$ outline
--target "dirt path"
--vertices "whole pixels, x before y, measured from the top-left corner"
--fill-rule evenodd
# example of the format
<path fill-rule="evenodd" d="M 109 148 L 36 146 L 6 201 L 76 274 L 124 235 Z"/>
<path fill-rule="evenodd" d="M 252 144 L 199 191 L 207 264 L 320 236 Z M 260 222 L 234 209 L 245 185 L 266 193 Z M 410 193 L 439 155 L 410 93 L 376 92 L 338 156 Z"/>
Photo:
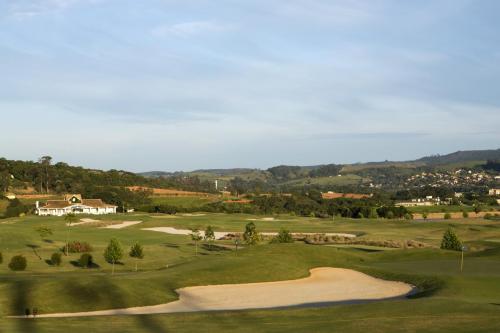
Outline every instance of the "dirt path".
<path fill-rule="evenodd" d="M 140 230 L 143 230 L 161 232 L 170 234 L 179 235 L 189 235 L 193 232 L 188 229 L 179 229 L 172 227 L 156 227 L 152 228 L 144 228 Z M 322 234 L 326 236 L 338 236 L 348 238 L 354 238 L 357 236 L 353 234 L 341 233 L 291 233 L 294 235 L 311 235 Z M 218 240 L 223 238 L 229 234 L 239 234 L 239 232 L 223 231 L 215 231 L 214 234 L 216 239 Z M 275 232 L 262 232 L 259 234 L 266 236 L 275 236 L 279 233 Z M 201 236 L 204 237 L 204 231 L 199 231 Z"/>
<path fill-rule="evenodd" d="M 79 317 L 117 315 L 132 315 L 226 310 L 259 309 L 312 305 L 325 303 L 371 301 L 403 297 L 412 292 L 413 287 L 405 283 L 378 279 L 354 270 L 338 268 L 315 268 L 310 271 L 311 275 L 306 278 L 295 280 L 242 284 L 202 286 L 182 288 L 178 290 L 179 300 L 170 303 L 150 306 L 88 312 L 44 314 L 37 316 L 42 318 L 55 317 Z"/>

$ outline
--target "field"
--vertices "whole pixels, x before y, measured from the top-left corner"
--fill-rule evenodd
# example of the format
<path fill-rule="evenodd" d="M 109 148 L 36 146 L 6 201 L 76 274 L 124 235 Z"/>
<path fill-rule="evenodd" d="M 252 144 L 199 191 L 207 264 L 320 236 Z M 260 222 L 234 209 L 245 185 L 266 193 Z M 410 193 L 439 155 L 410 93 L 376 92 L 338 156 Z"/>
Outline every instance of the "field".
<path fill-rule="evenodd" d="M 369 179 L 365 178 L 352 174 L 348 174 L 340 176 L 325 177 L 307 178 L 302 178 L 285 182 L 284 185 L 294 186 L 315 185 L 322 185 L 339 186 L 354 185 L 362 183 L 369 182 Z"/>
<path fill-rule="evenodd" d="M 306 218 L 283 215 L 264 220 L 262 216 L 213 214 L 159 215 L 130 214 L 104 217 L 105 224 L 139 220 L 143 223 L 122 229 L 102 229 L 95 225 L 81 225 L 67 228 L 62 218 L 47 218 L 29 217 L 0 220 L 0 247 L 4 260 L 0 267 L 0 316 L 23 314 L 25 307 L 37 307 L 41 313 L 95 310 L 165 303 L 177 299 L 175 289 L 186 286 L 284 280 L 306 277 L 310 268 L 325 266 L 351 268 L 384 278 L 409 282 L 419 287 L 421 293 L 410 299 L 358 304 L 324 306 L 317 308 L 303 308 L 205 313 L 25 320 L 1 318 L 0 332 L 87 332 L 90 325 L 93 332 L 190 332 L 203 330 L 209 332 L 308 332 L 312 331 L 379 332 L 491 332 L 500 330 L 500 249 L 500 223 L 481 219 L 464 219 L 449 221 L 421 221 L 324 219 Z M 254 221 L 259 231 L 277 231 L 282 227 L 298 232 L 348 232 L 358 234 L 361 239 L 380 240 L 418 239 L 432 247 L 424 249 L 388 250 L 370 247 L 308 245 L 298 241 L 293 244 L 263 244 L 241 248 L 236 252 L 230 241 L 218 241 L 212 249 L 204 245 L 197 257 L 190 237 L 140 230 L 149 227 L 166 226 L 203 229 L 210 224 L 217 230 L 242 231 L 249 220 Z M 69 228 L 69 239 L 89 242 L 94 247 L 92 253 L 98 268 L 82 269 L 70 263 L 78 258 L 78 253 L 63 258 L 62 267 L 52 267 L 45 261 L 64 244 Z M 134 272 L 135 260 L 126 256 L 111 276 L 111 265 L 104 261 L 102 254 L 111 237 L 119 239 L 126 251 L 136 240 L 144 245 L 146 257 L 138 262 L 139 272 Z M 470 250 L 465 255 L 464 272 L 459 272 L 460 253 L 437 249 L 443 232 L 451 225 Z M 12 272 L 6 267 L 11 256 L 22 253 L 29 260 L 26 272 Z M 42 240 L 34 229 L 43 225 L 52 228 L 55 233 Z"/>
<path fill-rule="evenodd" d="M 220 200 L 220 197 L 215 196 L 207 197 L 178 197 L 156 196 L 151 196 L 152 203 L 156 205 L 171 205 L 176 207 L 189 208 L 198 208 L 204 206 L 205 204 Z"/>

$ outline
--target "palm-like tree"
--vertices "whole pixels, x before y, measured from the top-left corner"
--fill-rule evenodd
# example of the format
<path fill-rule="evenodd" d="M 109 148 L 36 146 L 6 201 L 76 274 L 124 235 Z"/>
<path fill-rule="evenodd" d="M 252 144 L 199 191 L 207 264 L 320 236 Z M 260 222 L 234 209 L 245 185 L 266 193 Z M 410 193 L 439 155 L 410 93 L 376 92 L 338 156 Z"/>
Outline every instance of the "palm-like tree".
<path fill-rule="evenodd" d="M 69 234 L 71 226 L 71 224 L 77 221 L 77 218 L 75 214 L 73 213 L 68 213 L 65 217 L 64 219 L 66 223 L 67 227 L 66 240 L 65 251 L 65 255 L 68 256 L 69 238 Z"/>

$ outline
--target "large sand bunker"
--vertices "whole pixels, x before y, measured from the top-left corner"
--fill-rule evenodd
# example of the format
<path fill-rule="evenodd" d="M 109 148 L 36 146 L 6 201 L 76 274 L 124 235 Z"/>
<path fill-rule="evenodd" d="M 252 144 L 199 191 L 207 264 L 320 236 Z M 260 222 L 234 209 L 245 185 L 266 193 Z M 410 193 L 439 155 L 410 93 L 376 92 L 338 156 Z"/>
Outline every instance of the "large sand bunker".
<path fill-rule="evenodd" d="M 152 314 L 187 312 L 233 310 L 277 308 L 295 306 L 309 306 L 333 303 L 370 301 L 404 297 L 411 293 L 414 288 L 410 285 L 402 282 L 388 281 L 379 279 L 354 270 L 338 268 L 315 268 L 310 271 L 311 275 L 306 278 L 295 280 L 257 283 L 188 287 L 177 290 L 179 297 L 178 301 L 160 305 L 88 312 L 45 314 L 37 317 L 69 317 Z"/>
<path fill-rule="evenodd" d="M 153 228 L 144 228 L 140 230 L 143 230 L 161 232 L 170 234 L 179 235 L 188 235 L 192 234 L 192 230 L 184 229 L 179 229 L 172 227 L 155 227 Z M 348 238 L 354 238 L 357 236 L 353 234 L 341 233 L 291 233 L 294 235 L 311 235 L 322 234 L 326 236 L 336 236 Z M 214 235 L 217 240 L 221 239 L 231 234 L 239 234 L 239 232 L 223 231 L 215 231 Z M 278 232 L 262 232 L 259 234 L 266 236 L 274 236 L 278 235 Z M 199 231 L 201 236 L 204 237 L 204 231 Z"/>

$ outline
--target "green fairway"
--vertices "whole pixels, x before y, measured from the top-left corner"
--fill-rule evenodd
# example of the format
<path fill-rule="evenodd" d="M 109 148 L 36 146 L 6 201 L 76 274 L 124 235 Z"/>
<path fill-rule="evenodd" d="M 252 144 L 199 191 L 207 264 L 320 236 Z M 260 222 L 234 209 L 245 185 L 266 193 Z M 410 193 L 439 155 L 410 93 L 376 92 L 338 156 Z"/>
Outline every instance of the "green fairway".
<path fill-rule="evenodd" d="M 122 229 L 102 229 L 94 225 L 81 225 L 67 228 L 62 218 L 49 218 L 30 217 L 0 220 L 0 238 L 4 261 L 0 266 L 0 316 L 23 314 L 25 307 L 37 307 L 40 313 L 84 311 L 166 303 L 177 299 L 175 289 L 187 286 L 285 280 L 306 277 L 310 268 L 325 266 L 352 268 L 378 277 L 408 282 L 417 286 L 421 292 L 420 297 L 403 300 L 309 308 L 157 315 L 24 320 L 1 318 L 0 332 L 86 332 L 90 324 L 95 332 L 118 330 L 122 332 L 190 332 L 194 331 L 243 332 L 253 331 L 278 332 L 289 331 L 300 332 L 341 330 L 348 332 L 370 331 L 379 332 L 412 332 L 421 330 L 428 332 L 490 332 L 499 330 L 500 297 L 500 243 L 491 240 L 500 239 L 500 223 L 478 219 L 466 219 L 457 221 L 429 222 L 386 220 L 327 220 L 289 216 L 274 216 L 274 220 L 263 220 L 262 216 L 213 214 L 176 216 L 133 214 L 105 216 L 104 221 L 144 221 L 140 224 Z M 241 231 L 251 219 L 260 231 L 276 231 L 283 227 L 301 232 L 353 232 L 359 234 L 361 239 L 419 239 L 435 248 L 404 250 L 388 250 L 363 246 L 348 247 L 309 245 L 299 242 L 292 244 L 265 244 L 246 246 L 235 253 L 227 241 L 215 242 L 228 248 L 200 246 L 199 256 L 195 256 L 194 246 L 189 237 L 141 230 L 146 227 L 167 226 L 182 228 L 205 227 L 210 223 L 217 230 Z M 64 257 L 62 267 L 52 267 L 45 261 L 63 246 L 69 228 L 69 239 L 89 242 L 93 247 L 92 253 L 98 268 L 82 269 L 70 263 L 78 258 L 79 253 Z M 451 225 L 471 249 L 465 256 L 464 270 L 460 273 L 460 253 L 437 249 L 442 234 Z M 117 238 L 123 245 L 126 255 L 112 276 L 111 265 L 105 262 L 102 253 L 111 237 Z M 25 272 L 12 272 L 7 267 L 8 260 L 15 254 L 23 254 L 29 261 Z M 144 246 L 146 257 L 138 262 L 139 272 L 134 271 L 135 260 L 127 256 L 128 250 L 136 240 Z M 43 241 L 34 229 L 42 225 L 52 228 L 55 233 Z"/>

